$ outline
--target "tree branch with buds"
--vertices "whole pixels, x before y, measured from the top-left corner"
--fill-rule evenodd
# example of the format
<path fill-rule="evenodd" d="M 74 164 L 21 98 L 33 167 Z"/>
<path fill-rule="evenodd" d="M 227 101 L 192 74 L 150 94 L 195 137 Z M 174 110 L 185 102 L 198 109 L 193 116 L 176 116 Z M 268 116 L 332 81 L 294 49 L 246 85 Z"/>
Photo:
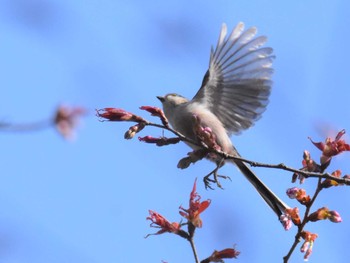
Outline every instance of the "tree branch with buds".
<path fill-rule="evenodd" d="M 234 248 L 227 248 L 223 250 L 219 251 L 214 250 L 214 252 L 208 257 L 200 261 L 195 244 L 194 238 L 195 236 L 195 232 L 197 228 L 202 228 L 203 224 L 202 220 L 200 216 L 209 206 L 212 200 L 206 200 L 201 202 L 201 197 L 196 191 L 196 179 L 192 190 L 190 194 L 189 204 L 189 208 L 187 209 L 180 206 L 179 209 L 179 213 L 182 217 L 186 219 L 186 223 L 178 223 L 176 222 L 170 223 L 165 217 L 154 211 L 150 210 L 149 213 L 150 214 L 146 219 L 151 221 L 150 226 L 160 229 L 159 231 L 153 234 L 148 234 L 145 238 L 149 237 L 151 235 L 157 235 L 165 233 L 171 233 L 181 237 L 188 241 L 190 244 L 194 257 L 196 263 L 224 262 L 223 259 L 226 258 L 236 258 L 241 253 Z M 182 227 L 187 225 L 187 230 L 182 229 Z"/>
<path fill-rule="evenodd" d="M 154 144 L 158 146 L 163 146 L 177 143 L 182 141 L 196 145 L 200 149 L 189 153 L 188 156 L 180 160 L 178 164 L 178 168 L 186 168 L 192 163 L 194 163 L 204 158 L 210 158 L 212 154 L 221 156 L 225 159 L 230 159 L 239 160 L 248 164 L 254 167 L 260 167 L 278 169 L 292 172 L 292 183 L 295 183 L 298 179 L 301 184 L 308 178 L 318 178 L 317 185 L 311 198 L 305 190 L 295 187 L 288 189 L 286 193 L 292 199 L 296 199 L 305 209 L 302 219 L 300 216 L 298 207 L 287 209 L 280 219 L 285 229 L 289 230 L 293 224 L 297 226 L 297 232 L 293 243 L 288 253 L 284 258 L 284 263 L 288 262 L 292 254 L 299 243 L 304 240 L 300 250 L 303 254 L 306 261 L 310 256 L 316 239 L 318 235 L 305 230 L 305 226 L 309 223 L 327 219 L 333 222 L 338 223 L 342 221 L 341 217 L 337 211 L 330 210 L 326 207 L 320 208 L 311 213 L 312 206 L 321 191 L 330 187 L 346 185 L 350 185 L 350 175 L 341 176 L 341 171 L 337 170 L 330 173 L 325 171 L 331 162 L 332 158 L 346 151 L 350 151 L 350 145 L 341 139 L 345 132 L 345 130 L 340 131 L 334 139 L 328 138 L 323 142 L 315 142 L 310 138 L 311 143 L 321 151 L 320 164 L 313 160 L 309 152 L 304 150 L 302 164 L 302 168 L 296 169 L 288 166 L 282 163 L 278 164 L 267 164 L 253 161 L 228 154 L 222 151 L 216 142 L 216 138 L 209 127 L 202 127 L 199 116 L 193 116 L 194 120 L 194 132 L 199 140 L 193 141 L 170 127 L 164 114 L 160 108 L 149 106 L 143 106 L 139 109 L 147 111 L 160 119 L 162 124 L 154 123 L 132 113 L 116 108 L 105 108 L 100 110 L 96 110 L 96 115 L 103 121 L 123 121 L 136 122 L 137 124 L 130 127 L 124 136 L 127 140 L 132 138 L 147 126 L 151 126 L 167 130 L 176 136 L 175 138 L 145 136 L 138 139 L 143 142 Z M 187 233 L 177 230 L 176 234 L 186 238 L 191 244 L 195 257 L 195 262 L 199 262 L 195 250 L 192 238 L 194 233 L 194 229 L 201 226 L 201 220 L 193 221 L 196 217 L 191 214 L 191 200 L 189 211 L 180 207 L 180 214 L 187 219 L 189 228 Z M 223 262 L 222 260 L 227 254 L 234 253 L 230 250 L 224 250 L 222 251 L 215 251 L 210 257 L 200 262 Z M 222 165 L 218 165 L 218 167 L 204 178 L 207 187 L 211 181 L 219 185 L 217 171 Z M 174 224 L 165 223 L 157 234 L 165 232 L 170 232 L 174 233 L 174 227 L 182 224 Z M 165 222 L 153 213 L 148 219 L 159 226 L 156 222 Z M 215 179 L 207 179 L 212 173 Z M 195 189 L 195 185 L 191 194 L 192 196 Z M 220 254 L 222 258 L 215 258 Z"/>

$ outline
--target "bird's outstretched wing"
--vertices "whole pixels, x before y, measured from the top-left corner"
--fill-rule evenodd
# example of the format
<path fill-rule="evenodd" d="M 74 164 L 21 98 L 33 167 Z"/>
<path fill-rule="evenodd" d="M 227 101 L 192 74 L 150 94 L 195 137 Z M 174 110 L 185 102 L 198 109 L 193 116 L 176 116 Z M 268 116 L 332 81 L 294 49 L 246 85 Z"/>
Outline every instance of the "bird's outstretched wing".
<path fill-rule="evenodd" d="M 190 103 L 201 103 L 217 116 L 223 124 L 229 133 L 237 133 L 252 126 L 255 121 L 261 116 L 267 105 L 271 87 L 272 63 L 274 56 L 272 55 L 273 49 L 269 47 L 261 47 L 267 40 L 266 36 L 255 37 L 257 29 L 252 27 L 244 31 L 244 23 L 239 23 L 233 30 L 231 34 L 227 37 L 227 26 L 223 23 L 215 51 L 211 49 L 209 68 L 204 77 L 202 86 Z"/>

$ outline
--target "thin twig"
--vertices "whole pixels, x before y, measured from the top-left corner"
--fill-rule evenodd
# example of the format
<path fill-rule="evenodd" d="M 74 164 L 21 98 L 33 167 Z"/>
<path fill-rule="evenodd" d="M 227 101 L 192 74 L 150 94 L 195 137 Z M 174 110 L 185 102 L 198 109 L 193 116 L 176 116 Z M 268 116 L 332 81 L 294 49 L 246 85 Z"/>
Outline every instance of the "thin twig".
<path fill-rule="evenodd" d="M 146 122 L 145 125 L 156 127 L 168 130 L 177 136 L 183 141 L 188 142 L 197 146 L 201 147 L 201 148 L 218 154 L 222 156 L 223 158 L 228 159 L 239 160 L 248 164 L 254 167 L 258 167 L 278 169 L 292 172 L 297 173 L 302 175 L 306 178 L 310 177 L 317 178 L 321 178 L 333 180 L 341 184 L 350 185 L 350 179 L 344 178 L 335 177 L 328 173 L 310 172 L 297 169 L 290 167 L 282 163 L 278 164 L 269 164 L 253 161 L 237 156 L 230 155 L 224 152 L 214 149 L 210 149 L 201 143 L 188 138 L 175 130 L 167 126 L 150 122 Z"/>
<path fill-rule="evenodd" d="M 194 237 L 191 237 L 187 240 L 190 242 L 192 250 L 194 255 L 195 261 L 196 263 L 200 263 L 199 258 L 198 260 L 198 256 L 195 245 L 193 238 Z"/>
<path fill-rule="evenodd" d="M 36 122 L 23 124 L 2 123 L 0 123 L 0 131 L 5 132 L 28 132 L 42 130 L 47 128 L 53 125 L 54 123 L 52 119 L 48 119 L 50 120 L 44 120 Z"/>
<path fill-rule="evenodd" d="M 283 262 L 286 263 L 287 263 L 290 257 L 301 239 L 301 234 L 304 229 L 305 226 L 308 221 L 308 219 L 310 211 L 311 208 L 318 195 L 322 189 L 321 184 L 322 178 L 319 178 L 318 182 L 317 187 L 313 196 L 310 202 L 306 207 L 305 214 L 304 212 L 304 217 L 302 222 L 298 227 L 298 231 L 295 237 L 295 240 L 290 249 L 288 253 L 284 258 L 283 256 Z"/>

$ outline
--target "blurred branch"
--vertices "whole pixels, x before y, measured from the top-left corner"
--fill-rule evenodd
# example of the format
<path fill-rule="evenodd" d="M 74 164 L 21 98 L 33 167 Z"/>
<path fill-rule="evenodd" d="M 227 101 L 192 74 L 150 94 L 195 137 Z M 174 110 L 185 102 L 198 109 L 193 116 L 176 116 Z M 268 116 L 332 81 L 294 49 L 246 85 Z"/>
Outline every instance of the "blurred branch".
<path fill-rule="evenodd" d="M 20 123 L 16 124 L 7 122 L 0 122 L 0 132 L 34 132 L 42 130 L 49 128 L 55 128 L 59 133 L 62 136 L 66 139 L 72 139 L 74 136 L 74 131 L 79 122 L 80 117 L 86 114 L 86 110 L 81 107 L 77 107 L 59 106 L 51 117 L 45 120 L 38 121 L 30 123 Z"/>
<path fill-rule="evenodd" d="M 44 120 L 36 122 L 23 124 L 24 123 L 17 124 L 2 122 L 0 122 L 0 131 L 5 132 L 33 132 L 38 131 L 49 128 L 54 125 L 54 123 L 52 119 L 46 119 L 48 120 Z"/>

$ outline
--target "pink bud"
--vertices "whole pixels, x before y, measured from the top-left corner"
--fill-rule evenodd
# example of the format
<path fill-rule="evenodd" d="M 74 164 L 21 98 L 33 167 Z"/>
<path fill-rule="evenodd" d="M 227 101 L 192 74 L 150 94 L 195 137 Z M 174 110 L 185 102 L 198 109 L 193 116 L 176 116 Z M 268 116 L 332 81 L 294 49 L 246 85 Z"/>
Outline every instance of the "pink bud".
<path fill-rule="evenodd" d="M 141 110 L 145 110 L 149 112 L 152 116 L 156 116 L 160 118 L 162 122 L 163 125 L 166 126 L 168 125 L 168 121 L 165 115 L 161 109 L 157 107 L 151 106 L 141 106 L 140 108 Z"/>
<path fill-rule="evenodd" d="M 298 193 L 299 189 L 300 188 L 295 187 L 287 189 L 286 194 L 287 194 L 289 198 L 294 199 L 295 199 Z"/>
<path fill-rule="evenodd" d="M 285 214 L 282 214 L 279 219 L 282 224 L 284 229 L 287 231 L 292 227 L 292 221 L 290 217 Z"/>
<path fill-rule="evenodd" d="M 104 108 L 102 109 L 96 110 L 96 115 L 101 118 L 110 121 L 127 121 L 142 122 L 146 122 L 142 117 L 138 116 L 119 108 Z"/>
<path fill-rule="evenodd" d="M 329 217 L 328 217 L 331 222 L 338 223 L 342 222 L 342 219 L 340 215 L 337 211 L 329 211 Z"/>

